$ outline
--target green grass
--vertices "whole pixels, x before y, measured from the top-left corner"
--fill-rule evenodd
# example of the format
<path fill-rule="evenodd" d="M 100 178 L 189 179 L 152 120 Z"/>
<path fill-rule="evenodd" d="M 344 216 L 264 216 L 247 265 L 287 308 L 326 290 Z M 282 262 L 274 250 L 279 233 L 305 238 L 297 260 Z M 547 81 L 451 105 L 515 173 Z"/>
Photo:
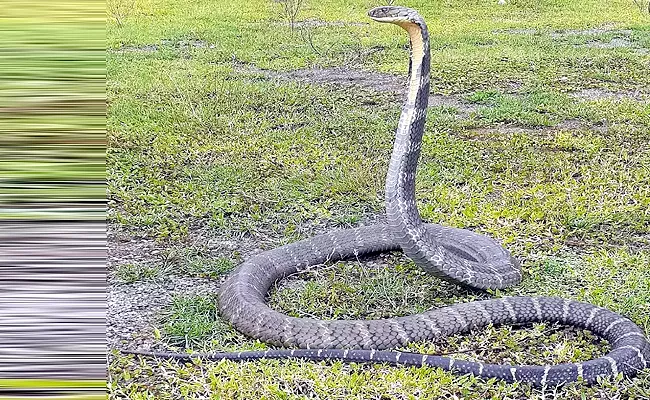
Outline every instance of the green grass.
<path fill-rule="evenodd" d="M 451 105 L 430 108 L 417 180 L 418 205 L 425 220 L 475 230 L 500 239 L 524 265 L 524 282 L 517 287 L 491 294 L 472 294 L 423 274 L 407 259 L 398 255 L 332 265 L 279 282 L 269 297 L 273 307 L 295 316 L 325 318 L 376 318 L 408 314 L 456 302 L 503 295 L 555 295 L 594 303 L 629 316 L 650 335 L 650 135 L 650 102 L 626 98 L 579 98 L 572 93 L 587 89 L 650 96 L 650 56 L 636 50 L 650 44 L 650 20 L 629 1 L 512 0 L 502 8 L 491 1 L 455 2 L 407 2 L 421 11 L 432 30 L 432 92 L 456 95 L 477 108 L 467 116 Z M 342 66 L 405 75 L 407 36 L 396 27 L 371 23 L 364 13 L 379 3 L 310 2 L 298 18 L 347 22 L 310 28 L 316 51 L 282 21 L 278 4 L 259 0 L 232 8 L 225 2 L 138 1 L 120 23 L 108 23 L 108 193 L 110 222 L 123 232 L 156 238 L 167 253 L 146 267 L 183 276 L 222 278 L 242 259 L 239 254 L 192 247 L 197 236 L 218 237 L 266 250 L 335 227 L 361 224 L 382 212 L 383 183 L 401 104 L 385 92 L 271 79 L 242 70 L 242 62 L 279 71 L 310 67 Z M 112 397 L 149 398 L 199 397 L 384 399 L 456 397 L 463 398 L 541 398 L 550 394 L 524 386 L 455 376 L 433 369 L 280 361 L 177 364 L 116 356 L 110 366 L 110 390 Z M 487 361 L 542 364 L 588 360 L 609 347 L 587 332 L 544 325 L 529 327 L 498 327 L 409 348 Z M 240 334 L 218 316 L 214 297 L 177 297 L 157 323 L 161 341 L 180 350 L 240 350 L 267 347 Z M 587 388 L 577 383 L 559 390 L 560 398 L 650 397 L 650 375 L 646 372 L 634 380 L 616 380 Z M 630 40 L 631 47 L 606 49 L 584 46 L 594 41 L 607 43 L 614 37 Z M 604 26 L 613 33 L 572 32 Z"/>
<path fill-rule="evenodd" d="M 160 270 L 155 268 L 155 267 L 144 265 L 129 263 L 125 264 L 122 264 L 117 267 L 115 271 L 115 274 L 118 279 L 119 280 L 124 283 L 132 283 L 137 281 L 154 279 L 160 275 Z"/>
<path fill-rule="evenodd" d="M 159 253 L 157 260 L 134 263 L 125 263 L 117 265 L 114 269 L 113 274 L 119 283 L 132 283 L 142 281 L 156 281 L 172 275 L 202 278 L 218 278 L 228 274 L 235 268 L 235 263 L 231 257 L 210 256 L 204 249 L 196 248 L 187 248 L 178 246 L 166 248 L 163 252 Z"/>
<path fill-rule="evenodd" d="M 191 347 L 197 345 L 197 341 L 206 341 L 209 337 L 228 332 L 228 329 L 223 329 L 225 325 L 219 321 L 216 305 L 216 299 L 211 297 L 196 297 L 192 298 L 174 297 L 170 313 L 166 318 L 165 332 L 172 343 L 177 342 L 186 347 Z"/>

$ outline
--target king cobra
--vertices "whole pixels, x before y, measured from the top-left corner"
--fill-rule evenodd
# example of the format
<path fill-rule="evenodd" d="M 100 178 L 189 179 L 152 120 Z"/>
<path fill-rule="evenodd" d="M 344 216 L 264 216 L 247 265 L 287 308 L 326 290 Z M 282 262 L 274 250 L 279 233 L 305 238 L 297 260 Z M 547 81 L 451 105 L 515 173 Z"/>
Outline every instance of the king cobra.
<path fill-rule="evenodd" d="M 294 348 L 230 353 L 188 354 L 139 351 L 123 351 L 127 353 L 175 359 L 242 360 L 293 358 L 313 360 L 341 360 L 345 362 L 370 362 L 412 366 L 431 366 L 461 374 L 470 374 L 484 378 L 497 378 L 509 382 L 520 381 L 536 386 L 554 386 L 580 380 L 592 385 L 600 377 L 633 376 L 650 362 L 650 344 L 641 329 L 630 320 L 609 310 L 582 302 L 552 297 L 509 297 L 457 304 L 408 316 L 377 320 L 324 320 L 291 317 L 270 308 L 264 299 L 273 283 L 291 274 L 322 264 L 387 251 L 401 250 L 424 270 L 444 280 L 475 289 L 499 289 L 518 283 L 522 277 L 519 265 L 506 250 L 490 238 L 465 230 L 423 223 L 415 204 L 415 175 L 421 148 L 429 93 L 430 67 L 429 34 L 424 20 L 415 10 L 394 6 L 372 8 L 368 15 L 375 21 L 395 24 L 408 31 L 411 47 L 407 95 L 401 114 L 387 176 L 385 196 L 387 223 L 327 233 L 261 253 L 240 265 L 223 284 L 219 296 L 220 314 L 242 333 L 273 345 Z M 450 357 L 391 350 L 415 342 L 438 339 L 491 325 L 526 324 L 536 322 L 556 323 L 589 330 L 611 343 L 611 350 L 607 355 L 585 362 L 540 366 L 499 365 L 455 359 Z"/>

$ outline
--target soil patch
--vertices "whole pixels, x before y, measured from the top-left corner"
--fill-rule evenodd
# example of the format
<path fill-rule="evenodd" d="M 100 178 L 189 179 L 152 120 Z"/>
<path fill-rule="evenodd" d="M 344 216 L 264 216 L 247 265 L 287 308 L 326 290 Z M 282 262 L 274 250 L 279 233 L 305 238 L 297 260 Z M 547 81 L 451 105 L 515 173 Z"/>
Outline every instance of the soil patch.
<path fill-rule="evenodd" d="M 234 65 L 235 71 L 241 73 L 258 74 L 271 79 L 292 80 L 309 83 L 318 84 L 332 84 L 348 86 L 356 86 L 371 89 L 376 91 L 400 93 L 404 91 L 406 86 L 407 81 L 406 77 L 369 71 L 358 70 L 346 68 L 308 68 L 290 71 L 277 71 L 261 69 L 251 64 L 238 63 Z"/>
<path fill-rule="evenodd" d="M 609 42 L 597 41 L 591 41 L 581 46 L 581 47 L 610 49 L 615 48 L 628 48 L 633 47 L 633 43 L 629 39 L 623 38 L 612 38 Z"/>
<path fill-rule="evenodd" d="M 523 35 L 533 35 L 539 33 L 539 31 L 535 29 L 531 28 L 523 28 L 519 29 L 515 29 L 495 30 L 491 32 L 494 34 L 504 34 Z"/>
<path fill-rule="evenodd" d="M 280 71 L 264 70 L 249 64 L 235 64 L 235 71 L 242 73 L 260 74 L 270 79 L 290 80 L 314 84 L 345 86 L 354 86 L 382 92 L 389 92 L 401 97 L 406 89 L 407 77 L 389 74 L 345 68 L 309 68 L 291 71 Z M 439 107 L 443 106 L 455 108 L 461 116 L 465 117 L 478 109 L 477 105 L 464 101 L 461 96 L 456 95 L 450 96 L 432 94 L 429 98 L 429 107 Z"/>
<path fill-rule="evenodd" d="M 155 339 L 154 328 L 160 315 L 169 306 L 175 296 L 215 295 L 226 276 L 216 279 L 191 277 L 172 275 L 164 275 L 149 281 L 139 281 L 131 283 L 121 283 L 111 274 L 120 264 L 133 263 L 151 264 L 160 262 L 162 254 L 175 248 L 174 245 L 164 244 L 151 239 L 135 237 L 120 231 L 119 226 L 109 226 L 107 233 L 107 266 L 109 273 L 107 291 L 106 338 L 109 349 L 120 348 L 135 350 L 167 350 L 165 343 Z M 197 247 L 211 256 L 232 255 L 235 251 L 240 254 L 242 259 L 247 259 L 258 253 L 280 246 L 278 242 L 265 236 L 255 237 L 250 236 L 231 238 L 221 237 L 207 231 L 198 230 L 191 232 L 183 247 Z M 307 237 L 339 229 L 343 229 L 347 226 L 336 226 L 332 223 L 320 223 L 311 221 L 297 228 Z M 382 220 L 381 216 L 368 215 L 357 224 L 364 225 L 375 224 Z"/>
<path fill-rule="evenodd" d="M 131 284 L 117 285 L 110 285 L 107 289 L 107 315 L 106 336 L 109 348 L 148 349 L 163 349 L 162 343 L 156 340 L 153 327 L 160 312 L 170 305 L 174 296 L 209 295 L 217 292 L 220 282 L 204 278 L 193 278 L 169 276 L 153 282 L 136 282 Z"/>
<path fill-rule="evenodd" d="M 142 46 L 123 46 L 119 48 L 114 50 L 115 52 L 120 53 L 152 53 L 158 51 L 159 47 L 156 45 L 146 45 Z"/>
<path fill-rule="evenodd" d="M 612 25 L 605 25 L 601 27 L 581 30 L 575 30 L 571 29 L 567 30 L 561 30 L 548 33 L 549 37 L 558 39 L 573 36 L 592 36 L 608 34 L 613 34 L 619 36 L 629 36 L 634 32 L 631 30 L 618 30 Z M 521 28 L 517 29 L 494 30 L 492 33 L 497 34 L 529 35 L 533 35 L 537 34 L 541 35 L 546 33 L 545 31 L 532 28 Z"/>
<path fill-rule="evenodd" d="M 585 127 L 585 124 L 581 121 L 577 119 L 569 119 L 563 121 L 556 125 L 555 126 L 554 128 L 562 130 L 573 130 L 580 129 Z"/>
<path fill-rule="evenodd" d="M 202 40 L 196 39 L 190 40 L 182 40 L 178 41 L 168 40 L 162 40 L 161 43 L 162 45 L 177 48 L 183 49 L 194 48 L 215 48 L 215 45 Z"/>
<path fill-rule="evenodd" d="M 309 19 L 302 21 L 297 21 L 293 23 L 294 28 L 305 28 L 328 27 L 334 27 L 357 26 L 368 26 L 371 24 L 364 22 L 356 22 L 334 21 L 326 21 L 315 19 Z M 288 22 L 283 22 L 279 25 L 286 26 L 292 25 Z"/>
<path fill-rule="evenodd" d="M 628 36 L 632 34 L 632 30 L 620 30 L 612 29 L 612 26 L 607 26 L 603 27 L 581 30 L 566 30 L 558 31 L 554 32 L 548 35 L 554 38 L 561 38 L 571 36 L 591 36 L 607 34 L 612 34 L 620 36 Z"/>
<path fill-rule="evenodd" d="M 223 279 L 185 277 L 165 274 L 153 280 L 122 283 L 111 274 L 119 265 L 131 263 L 154 265 L 160 262 L 165 253 L 176 248 L 172 245 L 160 243 L 152 239 L 133 237 L 119 231 L 119 227 L 109 227 L 107 237 L 107 266 L 108 270 L 106 340 L 109 348 L 122 348 L 134 350 L 166 350 L 164 343 L 155 339 L 154 328 L 160 315 L 171 303 L 175 296 L 215 295 Z M 197 234 L 187 240 L 187 247 L 197 247 L 217 256 L 224 254 L 232 254 L 231 250 L 236 248 L 248 257 L 256 252 L 254 248 L 258 245 L 249 241 L 231 241 L 219 238 L 207 238 Z"/>
<path fill-rule="evenodd" d="M 140 46 L 122 46 L 114 50 L 116 53 L 153 53 L 160 50 L 162 46 L 176 49 L 185 50 L 193 48 L 215 48 L 215 45 L 199 39 L 193 39 L 191 40 L 182 40 L 178 41 L 172 40 L 161 40 L 160 45 L 153 44 Z"/>
<path fill-rule="evenodd" d="M 582 100 L 590 101 L 603 100 L 622 100 L 629 99 L 637 101 L 647 101 L 650 99 L 650 95 L 637 91 L 613 91 L 597 88 L 592 88 L 588 89 L 585 89 L 572 93 L 571 97 Z"/>
<path fill-rule="evenodd" d="M 566 39 L 570 37 L 581 36 L 596 36 L 585 44 L 576 44 L 575 47 L 608 49 L 625 48 L 631 48 L 636 54 L 645 55 L 649 53 L 648 49 L 636 46 L 630 37 L 634 31 L 627 29 L 617 29 L 612 25 L 606 25 L 601 27 L 581 30 L 564 30 L 548 33 L 548 36 L 554 39 Z M 506 30 L 501 30 L 493 31 L 494 34 L 533 35 L 542 35 L 546 32 L 534 29 L 510 29 Z M 601 35 L 611 35 L 616 36 L 609 40 L 597 38 Z"/>
<path fill-rule="evenodd" d="M 460 97 L 456 96 L 431 95 L 429 96 L 428 107 L 452 107 L 457 109 L 459 115 L 463 118 L 467 118 L 472 112 L 476 112 L 479 108 L 479 105 L 465 102 Z"/>
<path fill-rule="evenodd" d="M 553 126 L 528 127 L 517 125 L 507 125 L 484 127 L 476 128 L 468 130 L 467 139 L 474 141 L 488 141 L 497 136 L 506 136 L 516 134 L 533 134 L 538 136 L 562 130 L 589 130 L 603 132 L 607 130 L 607 126 L 603 125 L 592 125 L 587 122 L 576 119 L 567 119 Z"/>

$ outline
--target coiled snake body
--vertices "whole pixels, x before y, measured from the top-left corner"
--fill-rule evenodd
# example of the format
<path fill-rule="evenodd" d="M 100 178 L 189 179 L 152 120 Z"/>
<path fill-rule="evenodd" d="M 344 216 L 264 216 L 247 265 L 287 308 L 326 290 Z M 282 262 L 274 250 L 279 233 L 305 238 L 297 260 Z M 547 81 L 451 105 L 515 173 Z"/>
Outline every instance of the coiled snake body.
<path fill-rule="evenodd" d="M 521 281 L 520 265 L 498 244 L 490 238 L 464 230 L 422 223 L 415 202 L 415 174 L 421 146 L 429 91 L 429 44 L 427 27 L 421 16 L 414 10 L 402 7 L 388 6 L 372 9 L 368 16 L 377 21 L 397 24 L 407 31 L 411 42 L 410 73 L 407 98 L 401 114 L 386 182 L 386 198 L 387 224 L 362 227 L 320 235 L 259 254 L 239 266 L 222 286 L 219 298 L 219 312 L 239 330 L 249 336 L 275 345 L 298 348 L 234 353 L 188 354 L 135 351 L 130 353 L 180 359 L 194 357 L 216 360 L 244 360 L 293 357 L 314 360 L 337 359 L 352 362 L 383 362 L 392 364 L 439 367 L 446 370 L 488 378 L 496 377 L 510 382 L 521 381 L 537 386 L 557 385 L 582 379 L 593 384 L 600 376 L 634 375 L 650 362 L 650 345 L 640 328 L 628 319 L 606 309 L 577 301 L 547 297 L 513 297 L 458 304 L 414 315 L 380 320 L 322 320 L 290 317 L 268 307 L 264 299 L 270 287 L 276 281 L 311 266 L 374 253 L 401 249 L 423 269 L 445 280 L 478 289 L 503 288 Z M 413 342 L 434 339 L 493 325 L 534 322 L 560 323 L 590 330 L 609 341 L 613 347 L 607 355 L 590 361 L 549 366 L 522 366 L 485 364 L 446 357 L 388 350 Z"/>

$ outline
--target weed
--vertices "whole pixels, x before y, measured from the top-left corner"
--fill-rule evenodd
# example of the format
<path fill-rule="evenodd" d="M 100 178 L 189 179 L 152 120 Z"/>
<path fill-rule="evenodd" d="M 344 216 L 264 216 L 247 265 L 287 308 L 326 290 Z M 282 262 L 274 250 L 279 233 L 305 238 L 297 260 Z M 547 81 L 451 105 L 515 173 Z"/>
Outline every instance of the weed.
<path fill-rule="evenodd" d="M 139 281 L 151 280 L 160 276 L 160 269 L 147 265 L 132 263 L 120 264 L 116 269 L 115 272 L 116 277 L 123 283 L 131 283 Z"/>

